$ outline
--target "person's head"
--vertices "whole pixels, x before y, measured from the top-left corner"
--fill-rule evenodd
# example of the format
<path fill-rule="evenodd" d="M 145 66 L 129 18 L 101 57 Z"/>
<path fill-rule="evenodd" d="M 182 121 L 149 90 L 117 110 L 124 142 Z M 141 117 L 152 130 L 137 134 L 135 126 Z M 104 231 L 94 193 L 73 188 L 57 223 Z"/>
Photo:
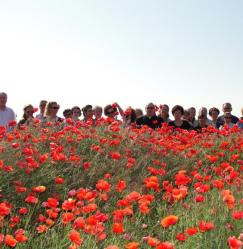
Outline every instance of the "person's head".
<path fill-rule="evenodd" d="M 81 115 L 81 110 L 78 106 L 74 106 L 74 108 L 73 106 L 71 110 L 72 112 L 72 118 L 75 120 L 79 119 L 79 118 Z"/>
<path fill-rule="evenodd" d="M 195 119 L 196 113 L 196 108 L 195 107 L 191 107 L 187 110 L 189 113 L 189 120 L 193 121 Z"/>
<path fill-rule="evenodd" d="M 7 99 L 7 94 L 4 92 L 0 92 L 0 108 L 5 108 L 6 107 Z"/>
<path fill-rule="evenodd" d="M 45 116 L 56 117 L 58 111 L 60 106 L 56 103 L 58 102 L 52 101 L 50 102 L 48 102 L 46 106 L 45 112 Z"/>
<path fill-rule="evenodd" d="M 227 112 L 231 113 L 232 109 L 232 107 L 231 103 L 224 103 L 222 107 L 222 110 L 225 114 Z"/>
<path fill-rule="evenodd" d="M 88 105 L 90 104 L 86 105 L 86 106 L 82 108 L 83 114 L 86 120 L 87 119 L 92 119 L 93 115 L 92 105 Z"/>
<path fill-rule="evenodd" d="M 160 109 L 160 113 L 161 117 L 162 117 L 167 119 L 169 116 L 169 106 L 166 104 L 162 104 L 164 105 L 161 105 Z"/>
<path fill-rule="evenodd" d="M 131 107 L 129 107 L 125 110 L 124 114 L 125 118 L 125 121 L 126 125 L 129 125 L 135 122 L 136 120 L 136 114 L 135 110 Z"/>
<path fill-rule="evenodd" d="M 103 110 L 101 106 L 95 106 L 93 110 L 93 113 L 95 117 L 95 119 L 100 119 L 102 116 Z"/>
<path fill-rule="evenodd" d="M 206 116 L 202 114 L 201 113 L 198 117 L 198 122 L 200 127 L 202 127 L 202 128 L 207 126 L 207 116 Z"/>
<path fill-rule="evenodd" d="M 47 103 L 47 101 L 45 100 L 41 100 L 39 105 L 40 113 L 44 113 Z"/>
<path fill-rule="evenodd" d="M 184 109 L 183 107 L 179 105 L 175 105 L 172 109 L 172 113 L 175 119 L 176 120 L 180 120 L 184 114 Z"/>
<path fill-rule="evenodd" d="M 23 108 L 24 115 L 23 113 L 23 119 L 27 120 L 29 118 L 33 118 L 34 108 L 31 104 L 27 105 Z"/>
<path fill-rule="evenodd" d="M 243 117 L 243 106 L 241 109 L 241 114 Z"/>
<path fill-rule="evenodd" d="M 117 114 L 117 109 L 113 107 L 113 106 L 109 104 L 110 105 L 106 105 L 104 108 L 104 112 L 105 116 L 106 116 L 110 118 L 115 118 L 115 117 Z"/>
<path fill-rule="evenodd" d="M 211 108 L 210 107 L 209 114 L 212 119 L 212 120 L 216 121 L 220 113 L 219 109 L 215 107 Z"/>
<path fill-rule="evenodd" d="M 139 118 L 144 115 L 143 114 L 143 113 L 142 109 L 138 108 L 136 109 L 135 110 L 136 118 L 138 119 Z"/>
<path fill-rule="evenodd" d="M 63 115 L 65 119 L 70 118 L 72 118 L 72 110 L 70 109 L 66 109 L 63 111 Z"/>
<path fill-rule="evenodd" d="M 208 112 L 206 107 L 201 107 L 199 111 L 199 115 L 205 115 L 207 117 Z"/>
<path fill-rule="evenodd" d="M 146 114 L 149 118 L 150 117 L 154 116 L 156 112 L 155 105 L 153 103 L 149 103 L 147 104 L 145 110 L 146 108 Z"/>
<path fill-rule="evenodd" d="M 190 114 L 188 110 L 184 110 L 183 119 L 184 120 L 189 121 L 190 119 Z"/>
<path fill-rule="evenodd" d="M 229 112 L 225 112 L 223 118 L 224 116 L 224 122 L 227 124 L 231 123 L 232 117 L 231 113 Z"/>

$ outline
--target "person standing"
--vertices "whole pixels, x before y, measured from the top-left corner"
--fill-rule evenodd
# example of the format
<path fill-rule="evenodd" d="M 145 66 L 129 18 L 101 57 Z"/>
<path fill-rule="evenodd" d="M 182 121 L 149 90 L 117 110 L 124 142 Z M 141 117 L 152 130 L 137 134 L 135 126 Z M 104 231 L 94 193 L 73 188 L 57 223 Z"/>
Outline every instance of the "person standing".
<path fill-rule="evenodd" d="M 239 120 L 239 118 L 231 114 L 232 110 L 232 106 L 231 103 L 227 103 L 229 102 L 225 103 L 224 103 L 222 107 L 223 115 L 219 116 L 217 124 L 217 128 L 219 128 L 219 127 L 224 125 L 225 121 L 225 115 L 226 113 L 230 113 L 231 117 L 231 123 L 236 124 Z"/>
<path fill-rule="evenodd" d="M 136 120 L 137 127 L 139 128 L 144 125 L 146 125 L 151 128 L 153 129 L 160 128 L 163 121 L 162 118 L 157 116 L 156 113 L 156 108 L 154 104 L 152 103 L 150 103 L 146 105 L 146 115 L 145 115 L 141 117 Z"/>
<path fill-rule="evenodd" d="M 10 108 L 6 106 L 7 100 L 7 94 L 4 92 L 0 92 L 0 126 L 4 126 L 6 129 L 6 131 L 10 131 L 9 121 L 14 121 L 16 120 L 16 116 L 13 110 Z"/>
<path fill-rule="evenodd" d="M 36 118 L 41 120 L 42 122 L 44 119 L 44 114 L 47 103 L 47 101 L 45 100 L 41 100 L 39 105 L 40 113 L 36 115 Z"/>

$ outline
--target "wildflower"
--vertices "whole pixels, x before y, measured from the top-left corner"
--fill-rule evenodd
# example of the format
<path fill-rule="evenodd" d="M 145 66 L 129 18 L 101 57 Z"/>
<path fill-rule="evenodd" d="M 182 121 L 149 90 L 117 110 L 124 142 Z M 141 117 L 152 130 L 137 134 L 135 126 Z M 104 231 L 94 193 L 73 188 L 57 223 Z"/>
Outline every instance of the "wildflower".
<path fill-rule="evenodd" d="M 17 240 L 11 235 L 6 235 L 4 241 L 7 246 L 11 247 L 15 247 L 17 244 Z"/>
<path fill-rule="evenodd" d="M 188 228 L 186 229 L 186 233 L 191 236 L 195 235 L 198 231 L 198 229 L 194 227 L 192 228 Z"/>
<path fill-rule="evenodd" d="M 81 245 L 83 240 L 82 239 L 80 235 L 80 233 L 73 229 L 73 230 L 70 231 L 69 236 L 69 240 L 75 244 L 75 245 L 79 246 Z"/>
<path fill-rule="evenodd" d="M 113 231 L 114 233 L 118 233 L 119 234 L 124 232 L 123 224 L 121 223 L 114 223 L 113 226 Z"/>
<path fill-rule="evenodd" d="M 187 239 L 185 234 L 184 233 L 180 233 L 176 235 L 176 239 L 179 241 L 183 242 Z"/>
<path fill-rule="evenodd" d="M 61 177 L 56 177 L 55 179 L 55 183 L 58 184 L 63 184 L 64 183 L 64 179 Z"/>
<path fill-rule="evenodd" d="M 172 215 L 170 215 L 161 220 L 160 225 L 165 228 L 167 228 L 172 225 L 176 224 L 178 221 L 178 216 Z"/>
<path fill-rule="evenodd" d="M 200 221 L 199 226 L 200 232 L 204 233 L 205 232 L 213 229 L 214 228 L 214 224 L 210 222 Z"/>
<path fill-rule="evenodd" d="M 127 244 L 126 244 L 125 248 L 128 249 L 138 249 L 139 247 L 139 243 L 137 242 L 131 242 Z"/>
<path fill-rule="evenodd" d="M 117 187 L 116 188 L 118 192 L 122 192 L 126 187 L 126 185 L 125 181 L 121 180 L 119 180 L 118 184 L 117 182 Z"/>
<path fill-rule="evenodd" d="M 230 248 L 231 249 L 241 249 L 243 244 L 240 240 L 236 239 L 234 235 L 233 237 L 229 237 L 228 240 L 228 244 Z"/>

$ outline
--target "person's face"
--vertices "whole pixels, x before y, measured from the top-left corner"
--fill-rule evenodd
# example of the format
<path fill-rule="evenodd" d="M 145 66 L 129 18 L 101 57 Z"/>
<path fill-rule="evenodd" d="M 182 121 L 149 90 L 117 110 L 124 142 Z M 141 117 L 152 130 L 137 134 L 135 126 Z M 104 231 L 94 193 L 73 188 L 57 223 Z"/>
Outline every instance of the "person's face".
<path fill-rule="evenodd" d="M 33 108 L 31 107 L 27 107 L 24 112 L 27 118 L 30 117 L 34 116 L 33 115 Z"/>
<path fill-rule="evenodd" d="M 78 109 L 74 109 L 72 114 L 74 118 L 77 118 L 81 116 L 81 111 Z"/>
<path fill-rule="evenodd" d="M 146 108 L 146 110 L 147 116 L 151 116 L 155 115 L 156 110 L 155 112 L 155 106 L 153 105 L 148 105 Z"/>
<path fill-rule="evenodd" d="M 224 114 L 226 112 L 231 112 L 232 110 L 232 108 L 230 104 L 224 104 L 223 106 L 223 110 Z"/>
<path fill-rule="evenodd" d="M 204 118 L 199 118 L 198 120 L 199 124 L 201 127 L 205 127 L 206 125 L 206 118 L 202 117 Z"/>
<path fill-rule="evenodd" d="M 176 120 L 180 120 L 182 118 L 182 114 L 180 110 L 176 110 L 173 115 L 175 119 Z"/>
<path fill-rule="evenodd" d="M 217 111 L 212 111 L 212 115 L 211 115 L 213 120 L 217 120 L 218 116 L 219 115 Z"/>
<path fill-rule="evenodd" d="M 139 110 L 135 110 L 136 116 L 137 118 L 142 116 L 144 114 Z"/>
<path fill-rule="evenodd" d="M 116 112 L 113 108 L 109 108 L 106 113 L 107 115 L 107 117 L 114 118 L 115 118 L 116 114 Z"/>
<path fill-rule="evenodd" d="M 189 109 L 189 111 L 190 119 L 191 119 L 195 118 L 196 114 L 196 110 L 192 108 L 193 109 Z"/>
<path fill-rule="evenodd" d="M 7 96 L 3 94 L 1 95 L 0 96 L 0 105 L 1 107 L 5 107 L 7 102 Z"/>
<path fill-rule="evenodd" d="M 169 108 L 167 106 L 163 105 L 161 111 L 162 115 L 168 115 L 169 113 Z"/>
<path fill-rule="evenodd" d="M 45 109 L 47 103 L 45 102 L 41 102 L 39 106 L 41 114 L 42 113 L 44 113 Z"/>
<path fill-rule="evenodd" d="M 53 104 L 50 108 L 50 111 L 52 115 L 56 115 L 59 109 L 59 106 L 57 104 Z"/>
<path fill-rule="evenodd" d="M 101 118 L 102 114 L 102 110 L 99 108 L 95 109 L 94 110 L 94 115 L 97 119 Z"/>
<path fill-rule="evenodd" d="M 189 113 L 185 112 L 183 116 L 183 119 L 188 121 L 190 116 Z"/>
<path fill-rule="evenodd" d="M 72 116 L 72 112 L 70 111 L 68 111 L 64 113 L 64 116 L 67 120 L 67 118 L 71 118 Z"/>
<path fill-rule="evenodd" d="M 89 108 L 86 112 L 86 118 L 90 119 L 91 118 L 93 117 L 93 113 L 92 108 Z"/>
<path fill-rule="evenodd" d="M 200 111 L 200 115 L 201 114 L 205 116 L 207 116 L 207 109 L 206 108 L 202 108 Z"/>

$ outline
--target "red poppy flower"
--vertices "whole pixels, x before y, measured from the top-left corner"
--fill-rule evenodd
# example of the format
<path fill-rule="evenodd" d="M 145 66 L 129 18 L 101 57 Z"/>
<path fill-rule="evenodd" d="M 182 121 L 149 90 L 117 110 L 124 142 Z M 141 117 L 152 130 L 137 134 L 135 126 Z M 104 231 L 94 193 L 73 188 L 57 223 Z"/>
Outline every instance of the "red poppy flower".
<path fill-rule="evenodd" d="M 214 224 L 210 222 L 201 221 L 200 220 L 199 225 L 200 232 L 204 233 L 204 232 L 214 229 Z"/>
<path fill-rule="evenodd" d="M 199 230 L 195 227 L 191 228 L 186 229 L 186 233 L 191 236 L 195 235 L 198 231 Z"/>
<path fill-rule="evenodd" d="M 228 244 L 230 247 L 230 249 L 241 249 L 243 245 L 243 242 L 242 242 L 239 240 L 235 238 L 235 236 L 231 237 L 229 237 L 228 240 Z"/>
<path fill-rule="evenodd" d="M 177 223 L 179 218 L 177 218 L 179 217 L 174 215 L 170 215 L 161 220 L 160 225 L 165 228 L 169 228 L 168 227 Z"/>
<path fill-rule="evenodd" d="M 114 223 L 113 226 L 113 231 L 114 233 L 118 233 L 119 234 L 124 232 L 125 231 L 123 227 L 123 224 L 121 223 Z"/>
<path fill-rule="evenodd" d="M 120 181 L 117 183 L 117 188 L 116 188 L 118 192 L 122 192 L 126 187 L 126 182 L 122 180 L 118 180 Z"/>
<path fill-rule="evenodd" d="M 82 239 L 80 235 L 80 233 L 73 229 L 73 230 L 70 231 L 69 236 L 69 240 L 75 244 L 79 246 L 81 245 L 83 240 Z"/>
<path fill-rule="evenodd" d="M 6 235 L 4 241 L 7 246 L 11 247 L 15 247 L 17 243 L 17 240 L 11 235 Z"/>

